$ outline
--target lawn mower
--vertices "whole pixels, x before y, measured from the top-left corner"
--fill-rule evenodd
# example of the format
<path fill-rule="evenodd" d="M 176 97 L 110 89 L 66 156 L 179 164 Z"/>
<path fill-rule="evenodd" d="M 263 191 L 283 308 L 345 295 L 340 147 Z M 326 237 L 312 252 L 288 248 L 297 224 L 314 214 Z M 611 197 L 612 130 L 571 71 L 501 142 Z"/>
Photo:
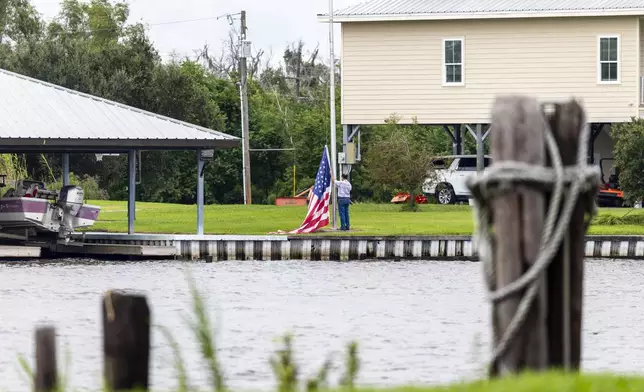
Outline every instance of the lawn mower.
<path fill-rule="evenodd" d="M 624 207 L 624 194 L 619 185 L 619 168 L 614 167 L 614 173 L 610 174 L 607 181 L 605 181 L 603 163 L 608 160 L 612 161 L 614 158 L 604 158 L 599 160 L 599 165 L 601 173 L 601 183 L 597 197 L 598 205 L 601 207 Z"/>

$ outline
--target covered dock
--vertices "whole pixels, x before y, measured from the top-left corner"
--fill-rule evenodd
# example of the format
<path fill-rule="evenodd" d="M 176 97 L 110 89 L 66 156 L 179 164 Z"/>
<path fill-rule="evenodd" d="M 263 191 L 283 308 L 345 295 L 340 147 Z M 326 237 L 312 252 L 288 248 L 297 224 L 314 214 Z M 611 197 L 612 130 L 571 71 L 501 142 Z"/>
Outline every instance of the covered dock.
<path fill-rule="evenodd" d="M 240 139 L 231 135 L 153 113 L 0 69 L 0 153 L 37 153 L 62 154 L 63 184 L 69 184 L 69 157 L 71 153 L 128 154 L 128 234 L 134 234 L 136 175 L 136 162 L 137 150 L 168 150 L 195 151 L 197 183 L 197 235 L 204 235 L 204 166 L 207 159 L 212 158 L 214 150 L 239 147 Z"/>

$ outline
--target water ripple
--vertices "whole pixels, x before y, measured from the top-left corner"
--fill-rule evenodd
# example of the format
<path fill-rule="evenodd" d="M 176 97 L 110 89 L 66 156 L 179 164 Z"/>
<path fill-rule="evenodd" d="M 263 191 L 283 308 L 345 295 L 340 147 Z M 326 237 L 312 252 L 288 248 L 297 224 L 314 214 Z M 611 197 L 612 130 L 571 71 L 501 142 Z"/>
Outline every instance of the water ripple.
<path fill-rule="evenodd" d="M 375 385 L 413 383 L 432 384 L 482 376 L 489 349 L 489 306 L 484 300 L 481 264 L 466 262 L 399 262 L 314 263 L 297 261 L 283 262 L 227 262 L 210 264 L 173 262 L 101 262 L 84 260 L 72 262 L 29 262 L 0 264 L 0 389 L 21 390 L 29 387 L 17 364 L 17 355 L 22 352 L 30 359 L 33 355 L 33 329 L 41 322 L 55 323 L 62 348 L 68 347 L 71 355 L 72 387 L 98 390 L 101 374 L 101 340 L 100 295 L 108 289 L 135 289 L 149 296 L 154 323 L 168 326 L 178 341 L 193 385 L 206 386 L 208 379 L 194 340 L 182 316 L 190 313 L 190 300 L 184 269 L 189 266 L 199 286 L 206 294 L 210 312 L 218 331 L 221 358 L 229 385 L 243 389 L 270 389 L 274 383 L 268 362 L 275 347 L 274 339 L 286 332 L 294 333 L 297 359 L 302 366 L 302 376 L 312 376 L 330 354 L 339 364 L 346 342 L 359 339 L 362 362 L 361 383 Z M 644 264 L 633 261 L 594 261 L 587 264 L 584 329 L 584 368 L 588 370 L 640 371 L 644 366 L 644 349 L 638 344 L 644 313 L 637 311 L 644 300 Z M 157 329 L 153 329 L 152 381 L 155 391 L 176 386 L 171 349 Z M 332 376 L 337 377 L 342 370 L 336 366 Z"/>

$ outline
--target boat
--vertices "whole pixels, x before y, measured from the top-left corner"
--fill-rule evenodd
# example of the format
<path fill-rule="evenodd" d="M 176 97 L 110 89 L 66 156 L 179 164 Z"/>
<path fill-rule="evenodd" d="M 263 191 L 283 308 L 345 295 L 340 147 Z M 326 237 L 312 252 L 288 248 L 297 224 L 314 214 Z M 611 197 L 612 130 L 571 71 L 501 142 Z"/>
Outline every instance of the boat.
<path fill-rule="evenodd" d="M 0 199 L 0 237 L 26 240 L 30 237 L 50 237 L 54 234 L 58 240 L 70 241 L 76 229 L 92 226 L 97 220 L 100 210 L 99 206 L 84 204 L 84 192 L 81 187 L 74 185 L 63 186 L 60 191 L 48 190 L 43 182 L 31 180 L 17 180 L 14 187 L 8 189 Z M 0 188 L 6 187 L 6 175 L 0 174 Z"/>

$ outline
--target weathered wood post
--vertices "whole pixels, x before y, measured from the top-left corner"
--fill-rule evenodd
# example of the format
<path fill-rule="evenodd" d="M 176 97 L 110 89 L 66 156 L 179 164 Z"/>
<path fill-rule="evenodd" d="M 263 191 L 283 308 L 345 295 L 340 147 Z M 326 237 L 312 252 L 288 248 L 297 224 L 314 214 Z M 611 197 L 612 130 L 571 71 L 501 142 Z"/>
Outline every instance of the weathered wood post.
<path fill-rule="evenodd" d="M 590 221 L 585 214 L 594 212 L 597 186 L 582 189 L 583 193 L 578 199 L 570 218 L 570 223 L 566 231 L 564 239 L 548 269 L 548 308 L 549 362 L 550 366 L 570 370 L 578 370 L 581 362 L 582 307 L 585 237 Z M 584 132 L 586 126 L 583 108 L 576 102 L 557 104 L 550 118 L 550 125 L 561 154 L 563 167 L 573 167 L 581 161 L 587 162 L 588 131 Z"/>
<path fill-rule="evenodd" d="M 542 191 L 519 184 L 512 192 L 508 192 L 491 201 L 492 216 L 497 247 L 494 255 L 496 271 L 496 287 L 506 286 L 516 280 L 536 261 L 540 233 L 543 227 L 545 200 Z M 492 122 L 495 133 L 492 138 L 491 150 L 493 162 L 513 161 L 545 166 L 545 135 L 547 125 L 541 113 L 539 104 L 535 99 L 506 97 L 498 100 L 492 112 Z M 525 367 L 543 369 L 546 365 L 546 357 L 545 314 L 546 310 L 542 301 L 538 301 L 532 308 L 525 322 L 525 327 L 520 329 L 513 341 L 509 343 L 506 353 L 495 365 L 497 373 L 516 372 Z M 494 339 L 498 344 L 518 310 L 521 297 L 526 293 L 522 291 L 499 303 L 493 313 Z M 540 296 L 545 294 L 540 286 Z M 543 287 L 543 278 L 538 284 Z"/>
<path fill-rule="evenodd" d="M 35 334 L 35 342 L 36 370 L 34 376 L 34 387 L 36 392 L 52 392 L 56 390 L 58 381 L 57 374 L 56 343 L 55 329 L 50 326 L 36 328 Z"/>
<path fill-rule="evenodd" d="M 477 176 L 468 180 L 477 211 L 478 223 L 476 238 L 485 270 L 492 308 L 493 340 L 494 348 L 490 375 L 497 376 L 529 370 L 538 371 L 553 367 L 577 368 L 581 351 L 580 344 L 584 238 L 588 225 L 584 220 L 586 212 L 594 213 L 594 198 L 599 180 L 598 172 L 587 165 L 586 154 L 587 129 L 583 109 L 575 101 L 555 105 L 554 114 L 547 114 L 544 107 L 533 98 L 518 96 L 506 96 L 497 98 L 492 113 L 493 133 L 491 151 L 493 165 Z"/>
<path fill-rule="evenodd" d="M 103 297 L 102 306 L 103 329 L 104 365 L 104 376 L 108 390 L 113 391 L 137 390 L 142 391 L 147 391 L 149 387 L 150 323 L 151 325 L 150 311 L 145 296 L 108 291 Z"/>

